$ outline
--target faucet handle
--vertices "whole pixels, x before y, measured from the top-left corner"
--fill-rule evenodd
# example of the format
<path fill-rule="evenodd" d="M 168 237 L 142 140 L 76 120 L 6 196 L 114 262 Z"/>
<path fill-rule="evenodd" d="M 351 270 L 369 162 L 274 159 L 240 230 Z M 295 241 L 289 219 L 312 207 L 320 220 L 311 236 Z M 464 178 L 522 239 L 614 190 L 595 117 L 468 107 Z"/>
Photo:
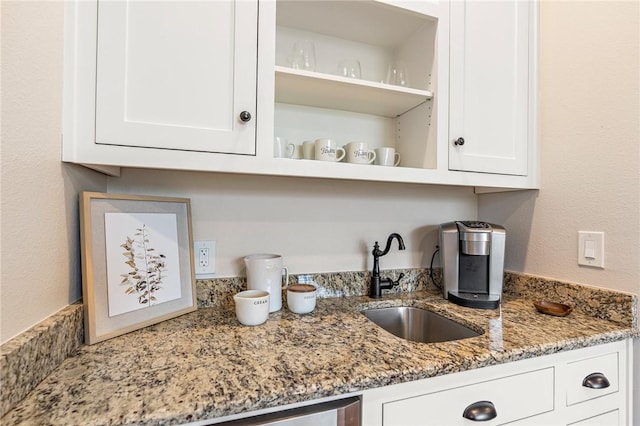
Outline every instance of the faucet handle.
<path fill-rule="evenodd" d="M 401 280 L 405 275 L 404 273 L 400 273 L 397 280 L 395 281 L 391 281 L 392 285 L 394 287 L 399 285 Z"/>

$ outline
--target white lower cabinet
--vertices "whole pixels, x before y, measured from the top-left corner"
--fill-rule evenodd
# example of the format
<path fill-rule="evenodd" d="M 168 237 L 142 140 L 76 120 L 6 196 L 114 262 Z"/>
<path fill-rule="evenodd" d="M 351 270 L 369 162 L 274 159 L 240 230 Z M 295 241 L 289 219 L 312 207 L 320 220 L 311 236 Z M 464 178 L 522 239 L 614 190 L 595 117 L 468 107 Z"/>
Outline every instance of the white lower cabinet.
<path fill-rule="evenodd" d="M 597 425 L 630 425 L 632 409 L 631 368 L 631 340 L 622 341 L 437 377 L 369 390 L 363 393 L 363 425 L 407 426 L 412 425 L 471 425 L 479 422 L 484 425 L 516 424 L 521 425 Z"/>

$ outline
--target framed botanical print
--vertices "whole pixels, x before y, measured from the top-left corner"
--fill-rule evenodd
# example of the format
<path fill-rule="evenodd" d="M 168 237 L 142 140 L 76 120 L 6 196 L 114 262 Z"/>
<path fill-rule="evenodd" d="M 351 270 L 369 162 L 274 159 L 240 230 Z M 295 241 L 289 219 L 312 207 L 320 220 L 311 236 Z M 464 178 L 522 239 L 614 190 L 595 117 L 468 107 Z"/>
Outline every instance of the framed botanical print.
<path fill-rule="evenodd" d="M 83 290 L 83 299 L 85 319 L 85 343 L 92 344 L 148 326 L 193 311 L 197 309 L 192 246 L 193 248 L 190 203 L 190 199 L 89 192 L 81 192 L 80 197 L 80 214 Z"/>

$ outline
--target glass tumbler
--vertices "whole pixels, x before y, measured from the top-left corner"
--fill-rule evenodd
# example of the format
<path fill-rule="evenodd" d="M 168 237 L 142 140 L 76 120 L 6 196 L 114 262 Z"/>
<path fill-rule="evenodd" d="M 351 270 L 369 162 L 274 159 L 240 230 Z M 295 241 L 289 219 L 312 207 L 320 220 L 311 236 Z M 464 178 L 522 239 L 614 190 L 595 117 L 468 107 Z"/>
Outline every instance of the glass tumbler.
<path fill-rule="evenodd" d="M 294 43 L 291 55 L 291 60 L 292 68 L 302 70 L 315 71 L 316 66 L 315 47 L 312 42 L 305 40 L 299 40 Z"/>
<path fill-rule="evenodd" d="M 394 61 L 389 64 L 386 78 L 385 83 L 388 84 L 402 86 L 409 86 L 408 73 L 406 67 L 402 62 L 398 61 Z"/>
<path fill-rule="evenodd" d="M 360 62 L 356 59 L 347 59 L 349 60 L 344 60 L 339 63 L 338 68 L 338 75 L 345 77 L 359 79 L 361 78 L 361 67 Z"/>

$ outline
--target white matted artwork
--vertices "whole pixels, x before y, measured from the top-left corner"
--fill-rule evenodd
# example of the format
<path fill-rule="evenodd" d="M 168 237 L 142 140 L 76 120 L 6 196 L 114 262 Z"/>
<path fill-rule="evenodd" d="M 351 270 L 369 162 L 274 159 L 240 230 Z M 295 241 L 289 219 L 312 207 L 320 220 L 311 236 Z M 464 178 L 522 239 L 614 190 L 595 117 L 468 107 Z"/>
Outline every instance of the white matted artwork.
<path fill-rule="evenodd" d="M 85 343 L 92 344 L 197 310 L 195 283 L 190 203 L 190 199 L 152 196 L 82 192 L 80 198 L 80 218 L 84 312 L 85 324 Z"/>
<path fill-rule="evenodd" d="M 105 213 L 105 231 L 107 274 L 108 311 L 110 317 L 138 309 L 142 309 L 180 298 L 181 292 L 178 260 L 179 256 L 176 215 L 159 213 Z"/>

